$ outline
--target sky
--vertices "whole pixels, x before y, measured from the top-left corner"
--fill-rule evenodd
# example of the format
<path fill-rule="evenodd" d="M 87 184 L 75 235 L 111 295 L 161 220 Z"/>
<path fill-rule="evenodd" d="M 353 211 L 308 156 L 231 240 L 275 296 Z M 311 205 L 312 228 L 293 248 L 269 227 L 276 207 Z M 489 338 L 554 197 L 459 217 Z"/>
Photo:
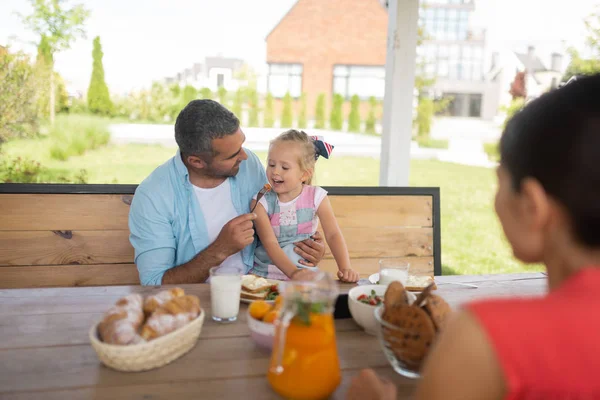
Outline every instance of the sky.
<path fill-rule="evenodd" d="M 220 55 L 243 59 L 259 70 L 264 67 L 266 56 L 265 37 L 297 0 L 74 0 L 71 4 L 83 3 L 92 13 L 86 24 L 87 37 L 76 41 L 71 48 L 55 56 L 56 69 L 66 80 L 70 89 L 85 91 L 89 83 L 92 65 L 92 39 L 100 35 L 104 53 L 105 76 L 111 92 L 121 93 L 149 86 L 152 82 L 177 73 L 208 56 Z M 529 45 L 534 45 L 539 55 L 544 57 L 554 51 L 563 52 L 567 45 L 583 46 L 584 36 L 583 18 L 591 12 L 600 0 L 549 1 L 545 0 L 477 0 L 473 24 L 487 29 L 488 51 L 524 50 Z M 25 28 L 16 13 L 28 13 L 31 9 L 27 0 L 0 0 L 0 45 L 10 44 L 11 48 L 35 54 L 34 42 L 39 39 Z"/>

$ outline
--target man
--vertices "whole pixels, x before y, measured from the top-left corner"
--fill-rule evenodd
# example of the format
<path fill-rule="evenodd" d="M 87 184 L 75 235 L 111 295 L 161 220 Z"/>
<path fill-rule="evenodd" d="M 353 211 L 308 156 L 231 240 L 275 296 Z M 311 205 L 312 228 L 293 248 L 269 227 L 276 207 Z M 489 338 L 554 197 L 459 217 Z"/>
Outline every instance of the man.
<path fill-rule="evenodd" d="M 135 260 L 142 285 L 178 284 L 204 282 L 209 276 L 209 268 L 216 267 L 248 271 L 253 265 L 255 243 L 253 225 L 255 214 L 248 213 L 251 200 L 267 181 L 264 169 L 256 155 L 242 147 L 245 140 L 238 118 L 223 106 L 211 100 L 193 100 L 180 112 L 175 125 L 175 139 L 180 149 L 175 156 L 152 172 L 139 186 L 132 202 L 129 217 L 130 240 L 135 250 Z M 324 246 L 318 233 L 313 239 L 297 243 L 297 251 L 305 260 L 307 266 L 315 265 L 323 258 Z M 293 279 L 305 279 L 312 273 L 308 270 L 300 269 L 293 274 Z"/>

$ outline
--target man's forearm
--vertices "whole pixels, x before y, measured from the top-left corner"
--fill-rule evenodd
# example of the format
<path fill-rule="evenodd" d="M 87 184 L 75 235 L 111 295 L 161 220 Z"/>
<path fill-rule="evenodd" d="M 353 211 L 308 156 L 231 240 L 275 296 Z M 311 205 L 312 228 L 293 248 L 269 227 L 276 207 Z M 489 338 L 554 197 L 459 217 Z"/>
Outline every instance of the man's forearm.
<path fill-rule="evenodd" d="M 172 268 L 165 272 L 162 279 L 162 284 L 174 284 L 197 283 L 203 283 L 208 279 L 210 268 L 218 266 L 227 258 L 217 246 L 212 245 L 207 248 L 196 255 L 193 259 L 186 263 Z"/>

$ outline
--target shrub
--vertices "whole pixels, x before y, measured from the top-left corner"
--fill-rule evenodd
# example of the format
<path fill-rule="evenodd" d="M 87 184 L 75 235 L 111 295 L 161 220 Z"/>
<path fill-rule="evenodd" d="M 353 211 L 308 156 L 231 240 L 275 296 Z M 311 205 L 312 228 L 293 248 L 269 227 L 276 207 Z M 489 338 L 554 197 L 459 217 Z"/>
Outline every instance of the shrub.
<path fill-rule="evenodd" d="M 257 91 L 251 88 L 248 92 L 248 103 L 249 107 L 248 122 L 249 127 L 259 127 L 259 97 Z"/>
<path fill-rule="evenodd" d="M 274 118 L 273 101 L 273 97 L 269 92 L 266 97 L 265 104 L 265 108 L 263 126 L 269 128 L 274 126 Z"/>
<path fill-rule="evenodd" d="M 210 88 L 205 87 L 201 89 L 200 90 L 200 98 L 205 99 L 212 99 L 212 92 L 210 89 Z"/>
<path fill-rule="evenodd" d="M 325 127 L 325 117 L 326 113 L 325 104 L 325 94 L 320 93 L 317 99 L 315 113 L 315 129 L 324 129 Z"/>
<path fill-rule="evenodd" d="M 360 100 L 358 96 L 354 95 L 351 99 L 351 109 L 349 114 L 348 123 L 348 130 L 351 132 L 360 132 L 361 122 L 359 106 L 360 108 Z"/>
<path fill-rule="evenodd" d="M 342 130 L 343 126 L 343 122 L 342 107 L 344 102 L 344 98 L 339 94 L 335 94 L 333 98 L 333 106 L 331 111 L 330 120 L 330 128 L 333 130 Z"/>
<path fill-rule="evenodd" d="M 374 134 L 376 133 L 376 129 L 375 128 L 377 119 L 376 118 L 376 113 L 378 105 L 378 101 L 373 96 L 369 98 L 369 102 L 370 106 L 368 115 L 365 126 L 365 132 L 370 134 Z"/>
<path fill-rule="evenodd" d="M 244 93 L 243 88 L 239 88 L 236 92 L 234 96 L 234 99 L 231 111 L 237 116 L 240 121 L 242 121 L 242 110 L 244 97 Z"/>
<path fill-rule="evenodd" d="M 218 97 L 219 103 L 226 107 L 227 107 L 227 91 L 225 87 L 222 86 L 218 88 Z"/>
<path fill-rule="evenodd" d="M 50 157 L 64 162 L 71 156 L 82 155 L 88 150 L 92 150 L 109 143 L 110 137 L 107 123 L 104 119 L 87 116 L 78 116 L 58 117 L 55 124 L 51 129 L 49 133 L 52 143 L 50 146 Z"/>
<path fill-rule="evenodd" d="M 301 107 L 298 119 L 298 128 L 301 129 L 306 129 L 307 127 L 307 123 L 306 106 L 307 108 L 306 99 L 306 95 L 303 93 L 301 96 L 300 103 L 301 101 Z"/>
<path fill-rule="evenodd" d="M 281 121 L 281 128 L 288 128 L 292 127 L 293 123 L 293 109 L 292 98 L 289 92 L 283 97 L 283 107 Z"/>
<path fill-rule="evenodd" d="M 5 157 L 0 157 L 0 182 L 7 183 L 79 183 L 83 184 L 87 183 L 88 176 L 86 169 L 81 169 L 72 176 L 63 171 L 54 171 L 43 167 L 39 162 L 20 157 L 9 159 L 5 159 Z"/>

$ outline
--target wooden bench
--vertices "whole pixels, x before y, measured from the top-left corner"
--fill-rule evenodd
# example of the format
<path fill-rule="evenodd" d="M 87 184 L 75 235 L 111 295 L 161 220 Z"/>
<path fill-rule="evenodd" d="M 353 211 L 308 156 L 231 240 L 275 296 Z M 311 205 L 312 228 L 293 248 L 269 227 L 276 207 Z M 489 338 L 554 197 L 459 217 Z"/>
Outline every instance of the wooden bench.
<path fill-rule="evenodd" d="M 139 284 L 137 269 L 133 263 L 133 249 L 129 242 L 128 217 L 129 207 L 137 185 L 66 185 L 44 184 L 1 184 L 0 189 L 0 288 L 53 287 L 119 285 Z M 411 273 L 441 275 L 440 205 L 439 188 L 328 187 L 331 202 L 347 243 L 354 267 L 364 277 L 378 271 L 378 259 L 401 256 L 411 263 Z M 332 272 L 338 269 L 328 249 L 320 268 Z"/>

